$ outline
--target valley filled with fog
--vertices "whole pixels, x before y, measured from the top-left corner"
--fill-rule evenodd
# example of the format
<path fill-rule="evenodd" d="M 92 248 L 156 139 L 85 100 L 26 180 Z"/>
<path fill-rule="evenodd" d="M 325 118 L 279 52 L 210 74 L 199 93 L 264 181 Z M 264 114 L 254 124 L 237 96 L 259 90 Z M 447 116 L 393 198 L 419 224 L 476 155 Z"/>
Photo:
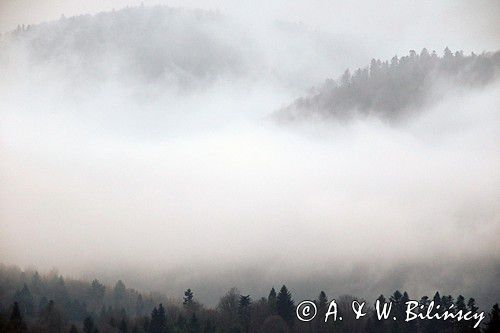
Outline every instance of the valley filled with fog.
<path fill-rule="evenodd" d="M 424 44 L 400 53 L 405 44 L 395 45 L 396 65 L 385 50 L 368 49 L 357 40 L 291 20 L 267 20 L 254 24 L 218 10 L 146 6 L 121 9 L 22 26 L 0 37 L 0 262 L 47 271 L 54 267 L 69 276 L 108 281 L 123 279 L 128 286 L 178 295 L 187 287 L 195 289 L 200 300 L 211 304 L 232 285 L 255 295 L 267 294 L 269 286 L 286 283 L 299 299 L 322 289 L 333 295 L 356 294 L 369 299 L 398 288 L 427 295 L 437 290 L 468 295 L 486 303 L 499 299 L 500 255 L 498 237 L 500 230 L 500 128 L 500 56 L 497 49 L 443 49 L 422 51 Z M 348 67 L 352 76 L 342 76 Z"/>

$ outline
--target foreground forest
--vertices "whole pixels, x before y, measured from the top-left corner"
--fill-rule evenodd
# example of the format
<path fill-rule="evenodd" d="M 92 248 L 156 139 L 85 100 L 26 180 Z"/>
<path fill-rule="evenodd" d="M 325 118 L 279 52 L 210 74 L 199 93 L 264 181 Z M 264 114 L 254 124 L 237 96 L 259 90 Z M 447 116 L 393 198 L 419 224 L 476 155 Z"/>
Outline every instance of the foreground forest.
<path fill-rule="evenodd" d="M 36 271 L 22 270 L 17 267 L 1 265 L 0 270 L 0 332 L 82 332 L 86 333 L 109 332 L 134 332 L 155 333 L 178 332 L 363 332 L 498 332 L 500 327 L 500 311 L 496 303 L 479 329 L 473 329 L 474 322 L 433 320 L 421 321 L 378 321 L 373 307 L 369 308 L 368 315 L 356 321 L 350 309 L 351 301 L 363 299 L 351 296 L 342 296 L 336 300 L 342 321 L 323 323 L 317 319 L 306 323 L 297 321 L 295 313 L 296 302 L 285 285 L 278 289 L 272 287 L 268 296 L 260 298 L 240 293 L 236 288 L 231 288 L 219 301 L 215 308 L 209 308 L 197 302 L 194 292 L 190 288 L 185 291 L 181 301 L 156 293 L 142 293 L 126 287 L 120 280 L 113 287 L 107 286 L 95 279 L 91 282 L 65 278 L 54 271 L 42 276 Z M 467 299 L 463 296 L 441 295 L 437 291 L 433 297 L 422 296 L 419 301 L 425 307 L 432 301 L 447 310 L 453 303 L 455 311 L 480 311 L 473 298 Z M 381 302 L 393 302 L 394 306 L 391 314 L 404 318 L 405 302 L 412 298 L 405 292 L 396 291 L 388 297 L 379 296 Z M 322 290 L 315 300 L 318 310 L 318 318 L 326 313 L 329 302 L 328 297 Z"/>

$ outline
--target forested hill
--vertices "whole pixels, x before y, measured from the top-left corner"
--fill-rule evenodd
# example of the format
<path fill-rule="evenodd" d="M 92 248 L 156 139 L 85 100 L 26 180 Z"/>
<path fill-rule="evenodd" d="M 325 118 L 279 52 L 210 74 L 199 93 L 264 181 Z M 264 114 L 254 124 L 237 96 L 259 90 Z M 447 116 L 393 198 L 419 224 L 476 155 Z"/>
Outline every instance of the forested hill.
<path fill-rule="evenodd" d="M 254 26 L 218 12 L 198 9 L 173 8 L 159 5 L 133 7 L 105 12 L 68 17 L 62 16 L 58 20 L 32 25 L 20 25 L 16 30 L 2 34 L 0 41 L 0 71 L 5 68 L 28 69 L 29 75 L 45 73 L 48 81 L 69 80 L 78 82 L 115 80 L 137 86 L 149 84 L 159 89 L 174 87 L 188 88 L 205 87 L 219 80 L 225 80 L 235 84 L 237 80 L 278 81 L 284 87 L 298 86 L 298 92 L 325 78 L 324 69 L 331 67 L 332 61 L 343 69 L 347 64 L 348 54 L 359 54 L 358 48 L 333 35 L 314 30 L 302 24 L 277 21 L 266 22 L 262 25 Z"/>
<path fill-rule="evenodd" d="M 296 99 L 292 104 L 276 112 L 277 118 L 283 121 L 290 121 L 308 118 L 321 118 L 348 119 L 357 114 L 370 114 L 381 117 L 393 119 L 403 117 L 412 111 L 420 109 L 437 101 L 450 88 L 466 89 L 484 86 L 498 78 L 500 69 L 500 52 L 465 55 L 460 51 L 453 53 L 446 47 L 443 57 L 438 56 L 435 51 L 429 53 L 427 49 L 423 49 L 419 54 L 412 50 L 409 55 L 399 58 L 395 55 L 390 61 L 372 60 L 369 66 L 356 69 L 352 75 L 348 68 L 338 80 L 329 79 L 318 89 L 313 89 L 311 95 Z"/>
<path fill-rule="evenodd" d="M 26 56 L 29 64 L 63 73 L 65 77 L 102 80 L 117 77 L 121 80 L 140 80 L 139 83 L 148 83 L 162 80 L 177 84 L 189 84 L 194 82 L 209 81 L 226 74 L 236 75 L 245 70 L 244 43 L 245 38 L 234 36 L 239 33 L 233 22 L 217 12 L 201 10 L 191 10 L 162 6 L 144 7 L 127 8 L 114 11 L 68 17 L 61 16 L 59 20 L 28 26 L 21 25 L 14 31 L 4 34 L 2 46 L 5 50 L 12 51 L 9 61 L 21 56 Z"/>

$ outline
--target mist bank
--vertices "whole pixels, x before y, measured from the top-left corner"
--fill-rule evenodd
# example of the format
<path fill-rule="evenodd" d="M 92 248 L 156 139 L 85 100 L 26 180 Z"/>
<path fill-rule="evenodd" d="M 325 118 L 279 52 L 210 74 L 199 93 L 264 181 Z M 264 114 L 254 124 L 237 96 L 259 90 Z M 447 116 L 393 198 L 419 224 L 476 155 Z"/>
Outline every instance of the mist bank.
<path fill-rule="evenodd" d="M 384 260 L 344 262 L 340 260 L 318 263 L 310 257 L 311 263 L 304 262 L 288 265 L 279 259 L 251 264 L 240 262 L 234 262 L 229 265 L 210 264 L 206 262 L 192 267 L 175 268 L 164 270 L 158 266 L 110 269 L 106 267 L 89 267 L 90 271 L 82 273 L 79 269 L 75 276 L 90 280 L 96 277 L 110 284 L 121 278 L 130 287 L 143 291 L 156 291 L 174 298 L 188 288 L 195 291 L 200 302 L 209 306 L 215 306 L 220 297 L 232 287 L 236 287 L 244 294 L 250 294 L 254 300 L 266 296 L 271 285 L 277 288 L 284 284 L 291 290 L 297 303 L 305 299 L 313 299 L 320 291 L 324 291 L 332 298 L 338 299 L 346 295 L 368 300 L 371 305 L 381 294 L 389 295 L 395 290 L 405 290 L 411 295 L 427 295 L 431 297 L 437 290 L 444 294 L 461 295 L 475 298 L 479 305 L 486 307 L 498 301 L 500 294 L 500 290 L 495 282 L 500 276 L 500 259 L 494 254 L 488 257 L 460 260 L 450 260 L 442 258 L 433 262 L 429 260 L 390 262 Z"/>
<path fill-rule="evenodd" d="M 388 296 L 396 290 L 407 291 L 415 300 L 425 295 L 432 297 L 437 290 L 444 295 L 462 295 L 467 298 L 473 297 L 481 308 L 486 308 L 498 301 L 500 290 L 495 282 L 500 277 L 500 261 L 495 255 L 469 260 L 448 260 L 401 262 L 395 265 L 386 261 L 345 263 L 334 261 L 320 265 L 308 265 L 306 262 L 300 271 L 284 264 L 279 260 L 268 260 L 263 264 L 254 265 L 242 262 L 229 265 L 221 265 L 206 262 L 192 267 L 171 267 L 166 269 L 160 265 L 138 265 L 134 267 L 114 267 L 108 263 L 102 265 L 82 266 L 76 270 L 66 269 L 63 274 L 55 268 L 48 270 L 40 270 L 33 266 L 24 268 L 24 274 L 20 273 L 22 281 L 31 285 L 33 273 L 50 278 L 62 276 L 68 287 L 76 284 L 70 280 L 77 280 L 89 282 L 96 279 L 107 286 L 110 292 L 117 281 L 121 281 L 129 288 L 144 295 L 149 295 L 161 302 L 160 297 L 164 300 L 178 304 L 185 290 L 189 288 L 194 291 L 197 301 L 207 307 L 215 307 L 220 299 L 232 288 L 236 288 L 244 295 L 249 294 L 254 301 L 267 296 L 272 286 L 277 289 L 284 284 L 293 293 L 296 304 L 305 299 L 314 299 L 322 290 L 332 299 L 340 299 L 346 296 L 367 300 L 370 305 L 382 294 Z M 6 281 L 16 275 L 17 267 L 2 266 L 4 287 L 13 287 Z M 22 288 L 22 283 L 16 287 Z M 7 294 L 3 297 L 12 297 Z"/>
<path fill-rule="evenodd" d="M 272 284 L 286 281 L 299 294 L 316 286 L 336 292 L 370 296 L 379 289 L 392 288 L 399 284 L 430 293 L 436 283 L 441 283 L 439 290 L 471 290 L 470 295 L 477 298 L 498 295 L 493 291 L 498 261 L 498 175 L 497 86 L 487 88 L 445 100 L 416 119 L 395 127 L 374 118 L 363 118 L 348 124 L 312 123 L 284 127 L 252 117 L 228 117 L 224 126 L 212 127 L 210 117 L 193 132 L 193 124 L 177 127 L 174 136 L 168 122 L 142 123 L 135 117 L 135 127 L 156 128 L 155 135 L 143 131 L 133 134 L 124 125 L 103 121 L 99 127 L 84 127 L 86 118 L 79 113 L 79 117 L 26 113 L 4 118 L 2 156 L 2 261 L 42 269 L 58 268 L 75 276 L 89 272 L 109 281 L 120 278 L 141 289 L 164 289 L 177 294 L 181 288 L 195 286 L 204 302 L 210 303 L 231 285 L 257 292 L 261 281 Z M 484 280 L 474 277 L 479 261 Z M 423 278 L 427 271 L 434 282 Z M 454 117 L 450 119 L 448 110 L 454 110 Z M 372 285 L 372 275 L 379 281 Z"/>

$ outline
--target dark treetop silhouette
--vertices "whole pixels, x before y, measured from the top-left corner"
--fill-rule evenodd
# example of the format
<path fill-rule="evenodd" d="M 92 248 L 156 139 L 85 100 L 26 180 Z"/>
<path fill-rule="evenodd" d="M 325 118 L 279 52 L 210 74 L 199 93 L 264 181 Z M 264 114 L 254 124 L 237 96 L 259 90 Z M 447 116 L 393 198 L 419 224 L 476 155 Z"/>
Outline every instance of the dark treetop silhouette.
<path fill-rule="evenodd" d="M 322 290 L 316 300 L 319 316 L 312 322 L 301 322 L 296 319 L 295 310 L 296 305 L 291 293 L 284 284 L 277 294 L 273 287 L 268 297 L 257 298 L 242 294 L 234 287 L 221 298 L 215 309 L 208 308 L 197 302 L 193 290 L 187 289 L 184 294 L 183 301 L 170 299 L 159 293 L 143 293 L 127 288 L 121 280 L 112 287 L 105 286 L 97 280 L 89 282 L 79 280 L 65 279 L 54 271 L 42 276 L 37 271 L 23 271 L 16 267 L 0 266 L 0 332 L 83 332 L 87 333 L 104 332 L 134 332 L 155 333 L 178 332 L 448 332 L 498 332 L 500 323 L 499 304 L 495 304 L 481 327 L 473 329 L 474 322 L 450 320 L 423 320 L 407 322 L 377 319 L 374 307 L 368 307 L 366 316 L 356 321 L 350 313 L 351 302 L 359 298 L 346 296 L 336 299 L 342 321 L 324 323 L 320 318 L 326 313 L 329 302 L 327 295 Z M 431 301 L 442 307 L 432 311 L 441 312 L 453 305 L 453 311 L 478 311 L 475 300 L 458 295 L 456 299 L 450 295 L 440 295 L 437 291 L 432 298 L 424 296 L 419 299 L 420 305 L 427 307 Z M 393 305 L 392 315 L 404 318 L 404 307 L 410 296 L 397 290 L 389 299 Z M 381 295 L 378 300 L 385 302 L 386 298 Z"/>

